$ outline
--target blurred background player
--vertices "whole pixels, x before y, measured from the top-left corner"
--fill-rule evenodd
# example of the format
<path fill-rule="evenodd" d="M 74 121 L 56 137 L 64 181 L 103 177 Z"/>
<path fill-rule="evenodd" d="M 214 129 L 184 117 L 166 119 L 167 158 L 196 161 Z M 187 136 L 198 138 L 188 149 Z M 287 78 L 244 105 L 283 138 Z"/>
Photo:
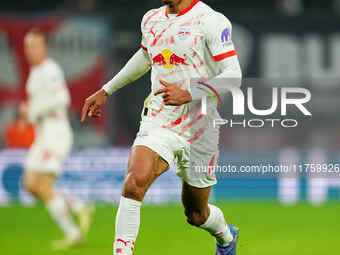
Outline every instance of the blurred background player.
<path fill-rule="evenodd" d="M 72 148 L 73 138 L 72 130 L 68 118 L 68 108 L 70 104 L 70 97 L 64 77 L 63 72 L 56 62 L 48 57 L 47 43 L 47 39 L 44 33 L 38 29 L 32 29 L 26 36 L 24 40 L 24 46 L 26 57 L 31 68 L 26 87 L 28 102 L 28 120 L 36 125 L 36 137 L 32 146 L 31 146 L 25 166 L 24 183 L 25 189 L 44 203 L 50 214 L 57 224 L 65 234 L 65 238 L 59 241 L 54 242 L 53 247 L 56 249 L 66 249 L 82 241 L 89 228 L 92 208 L 79 201 L 72 201 L 57 192 L 54 188 L 54 184 L 57 178 L 62 172 L 63 165 Z M 70 211 L 75 213 L 78 217 L 80 226 L 79 227 L 73 222 Z"/>

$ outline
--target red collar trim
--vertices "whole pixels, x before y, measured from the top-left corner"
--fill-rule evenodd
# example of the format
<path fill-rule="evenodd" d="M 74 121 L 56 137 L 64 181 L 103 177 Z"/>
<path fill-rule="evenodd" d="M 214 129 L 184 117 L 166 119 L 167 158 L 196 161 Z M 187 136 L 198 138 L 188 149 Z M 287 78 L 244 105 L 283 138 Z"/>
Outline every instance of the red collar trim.
<path fill-rule="evenodd" d="M 191 10 L 200 0 L 195 0 L 189 7 L 178 14 L 177 17 L 181 16 L 185 14 Z"/>
<path fill-rule="evenodd" d="M 190 11 L 200 0 L 195 0 L 189 7 L 179 13 L 178 13 L 176 17 L 182 16 L 183 15 Z M 165 15 L 168 19 L 169 18 L 167 8 L 167 6 L 165 6 Z"/>
<path fill-rule="evenodd" d="M 167 8 L 167 6 L 165 6 L 165 15 L 168 19 L 169 18 Z"/>

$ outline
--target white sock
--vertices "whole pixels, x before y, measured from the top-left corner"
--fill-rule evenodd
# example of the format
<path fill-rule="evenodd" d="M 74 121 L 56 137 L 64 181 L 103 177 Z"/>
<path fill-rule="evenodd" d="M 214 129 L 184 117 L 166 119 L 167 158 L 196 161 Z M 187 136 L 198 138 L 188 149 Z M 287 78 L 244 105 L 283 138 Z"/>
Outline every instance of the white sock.
<path fill-rule="evenodd" d="M 80 232 L 78 228 L 74 223 L 72 220 L 71 216 L 69 215 L 67 205 L 65 200 L 62 196 L 58 195 L 57 195 L 49 201 L 47 202 L 46 206 L 48 210 L 52 217 L 60 228 L 61 228 L 65 235 L 70 238 L 75 238 L 80 236 Z"/>
<path fill-rule="evenodd" d="M 133 252 L 135 241 L 137 237 L 139 229 L 140 223 L 140 212 L 141 202 L 123 197 L 121 197 L 118 211 L 116 217 L 115 235 L 114 246 L 114 254 L 123 255 L 131 255 Z"/>
<path fill-rule="evenodd" d="M 71 211 L 73 213 L 77 213 L 81 212 L 85 209 L 87 208 L 87 204 L 77 199 L 66 197 L 65 198 L 65 199 L 67 203 L 68 207 Z"/>
<path fill-rule="evenodd" d="M 208 232 L 213 236 L 216 238 L 218 244 L 224 247 L 228 246 L 233 239 L 233 237 L 227 224 L 226 224 L 224 216 L 222 211 L 217 207 L 209 204 L 210 212 L 210 214 L 206 222 L 202 225 L 200 227 Z"/>

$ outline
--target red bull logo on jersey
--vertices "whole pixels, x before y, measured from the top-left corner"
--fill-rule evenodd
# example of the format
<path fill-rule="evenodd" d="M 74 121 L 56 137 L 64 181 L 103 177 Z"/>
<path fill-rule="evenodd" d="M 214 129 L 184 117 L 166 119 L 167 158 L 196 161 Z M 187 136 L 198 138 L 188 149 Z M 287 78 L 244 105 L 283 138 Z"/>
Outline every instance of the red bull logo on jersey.
<path fill-rule="evenodd" d="M 154 57 L 153 58 L 153 65 L 156 65 L 163 66 L 164 69 L 172 69 L 177 66 L 182 65 L 190 65 L 185 62 L 187 60 L 181 57 L 180 57 L 174 53 L 170 50 L 169 49 L 165 49 L 159 54 L 158 54 Z"/>

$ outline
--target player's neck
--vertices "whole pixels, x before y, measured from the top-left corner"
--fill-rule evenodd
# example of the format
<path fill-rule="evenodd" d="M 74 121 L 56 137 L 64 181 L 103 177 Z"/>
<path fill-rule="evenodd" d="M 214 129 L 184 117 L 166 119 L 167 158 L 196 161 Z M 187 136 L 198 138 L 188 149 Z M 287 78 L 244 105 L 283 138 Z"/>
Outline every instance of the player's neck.
<path fill-rule="evenodd" d="M 48 58 L 48 56 L 43 57 L 45 58 L 38 59 L 40 60 L 32 64 L 32 67 L 36 67 L 39 66 L 45 62 Z"/>
<path fill-rule="evenodd" d="M 172 5 L 167 5 L 167 10 L 169 14 L 177 14 L 181 12 L 190 7 L 190 5 L 196 0 L 184 0 L 180 1 L 177 5 L 170 6 Z"/>

